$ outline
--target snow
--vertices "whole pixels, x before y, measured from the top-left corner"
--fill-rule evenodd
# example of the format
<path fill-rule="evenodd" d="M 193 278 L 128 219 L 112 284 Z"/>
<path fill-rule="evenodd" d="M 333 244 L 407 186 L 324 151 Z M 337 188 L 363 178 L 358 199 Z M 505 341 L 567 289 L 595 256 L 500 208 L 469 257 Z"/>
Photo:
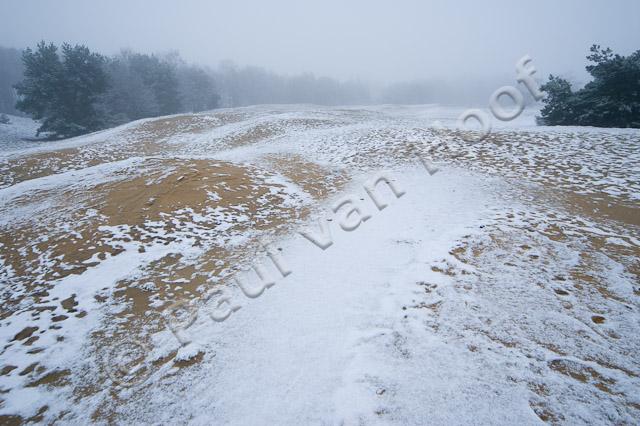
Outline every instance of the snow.
<path fill-rule="evenodd" d="M 334 244 L 324 251 L 299 236 L 279 244 L 292 273 L 253 301 L 236 292 L 234 299 L 243 306 L 225 322 L 217 323 L 205 316 L 187 331 L 200 348 L 207 348 L 207 362 L 184 377 L 159 380 L 144 401 L 146 419 L 161 408 L 168 416 L 154 419 L 161 423 L 187 420 L 178 413 L 202 413 L 192 420 L 194 424 L 208 424 L 212 419 L 221 424 L 353 424 L 363 421 L 367 424 L 467 424 L 474 422 L 516 421 L 524 424 L 535 423 L 537 418 L 523 401 L 523 393 L 509 384 L 498 367 L 490 370 L 473 358 L 463 342 L 431 335 L 423 325 L 424 317 L 414 309 L 406 310 L 423 292 L 418 282 L 439 279 L 430 268 L 431 262 L 448 255 L 446 249 L 488 215 L 495 198 L 491 194 L 498 184 L 457 170 L 445 170 L 431 177 L 424 169 L 412 168 L 394 172 L 406 194 L 379 213 L 369 199 L 362 202 L 373 217 L 351 233 L 340 230 L 335 220 L 330 223 Z M 167 389 L 180 388 L 180 383 L 189 384 L 184 394 L 167 393 Z M 481 397 L 489 387 L 498 392 L 487 399 Z M 361 187 L 355 186 L 352 191 L 365 198 Z M 175 402 L 179 401 L 179 410 L 169 409 Z"/>
<path fill-rule="evenodd" d="M 266 209 L 260 218 L 288 209 L 313 212 L 303 220 L 293 214 L 276 233 L 253 229 L 247 203 L 239 202 L 198 211 L 188 206 L 137 226 L 125 223 L 99 227 L 109 238 L 99 242 L 124 250 L 119 255 L 88 258 L 86 271 L 49 282 L 49 302 L 75 297 L 83 319 L 71 315 L 55 333 L 44 333 L 36 345 L 44 351 L 29 355 L 30 347 L 14 342 L 0 353 L 0 366 L 17 366 L 11 374 L 0 376 L 1 397 L 0 414 L 31 416 L 46 403 L 46 423 L 66 411 L 63 421 L 76 424 L 91 422 L 97 409 L 106 410 L 119 423 L 264 424 L 540 424 L 543 417 L 559 423 L 635 423 L 640 402 L 637 278 L 632 269 L 640 246 L 638 226 L 572 208 L 565 194 L 634 209 L 640 197 L 640 134 L 637 130 L 534 127 L 532 108 L 513 123 L 496 123 L 494 137 L 474 144 L 463 142 L 451 131 L 462 108 L 431 105 L 330 108 L 311 106 L 261 106 L 219 112 L 242 117 L 228 122 L 206 114 L 197 117 L 216 125 L 201 131 L 184 130 L 161 138 L 163 148 L 152 159 L 208 160 L 240 166 L 279 203 L 270 206 L 265 196 L 255 201 Z M 147 185 L 189 178 L 170 167 L 153 176 L 145 162 L 152 156 L 135 150 L 140 138 L 149 138 L 144 121 L 70 140 L 3 151 L 6 163 L 38 153 L 72 147 L 80 149 L 76 162 L 52 167 L 50 175 L 8 181 L 0 191 L 1 225 L 6 228 L 55 214 L 69 235 L 81 236 L 64 213 L 71 193 L 90 193 L 99 185 L 145 175 Z M 167 327 L 152 326 L 169 305 L 144 269 L 170 255 L 181 254 L 183 264 L 198 269 L 201 257 L 210 247 L 244 251 L 239 257 L 212 259 L 220 273 L 210 273 L 202 291 L 209 295 L 189 303 L 199 315 L 193 324 L 177 336 Z M 318 201 L 298 181 L 271 167 L 268 158 L 275 155 L 288 159 L 298 158 L 348 176 L 348 185 Z M 31 307 L 47 307 L 47 301 L 23 301 L 11 316 L 2 319 L 0 338 L 7 342 L 28 325 L 44 330 L 54 324 L 48 316 L 32 317 Z M 152 296 L 139 325 L 123 337 L 118 325 L 127 321 L 126 307 L 114 295 L 122 281 Z M 28 386 L 34 377 L 17 374 L 33 363 L 74 371 L 67 387 Z M 247 297 L 232 276 L 261 262 L 275 282 L 256 297 Z M 113 361 L 136 347 L 144 351 L 144 373 L 128 384 L 113 375 Z M 380 211 L 363 187 L 384 169 L 404 194 L 397 199 L 383 181 L 378 192 L 389 205 Z M 262 249 L 251 252 L 247 243 L 256 240 L 274 250 L 291 272 L 284 277 Z M 329 227 L 331 244 L 323 249 L 301 234 L 310 228 L 319 233 L 318 221 Z M 343 229 L 344 211 L 334 207 L 347 196 L 361 210 L 347 217 L 351 224 L 364 219 L 352 232 Z M 220 185 L 207 191 L 208 199 L 217 204 L 234 185 L 219 173 Z M 433 161 L 438 170 L 429 172 L 407 148 L 408 143 Z M 225 321 L 215 321 L 210 315 L 227 306 L 236 307 Z M 13 284 L 18 274 L 1 258 L 4 279 Z M 165 280 L 176 291 L 190 280 L 169 275 Z M 94 349 L 109 342 L 115 355 L 102 359 Z M 43 269 L 52 261 L 46 252 L 37 252 Z M 140 252 L 136 232 L 151 240 Z M 97 390 L 78 397 L 74 390 L 92 386 Z M 252 271 L 248 281 L 254 291 L 261 285 Z M 98 211 L 88 207 L 85 220 L 99 217 Z M 114 298 L 101 305 L 94 296 Z M 66 313 L 57 303 L 52 315 Z M 592 319 L 598 315 L 607 319 L 599 325 Z M 263 137 L 249 138 L 259 128 Z M 55 236 L 39 235 L 41 243 Z M 229 304 L 216 305 L 226 295 Z"/>
<path fill-rule="evenodd" d="M 39 123 L 29 118 L 10 115 L 7 115 L 11 123 L 6 124 L 0 123 L 0 152 L 10 150 L 23 149 L 36 143 L 23 140 L 35 137 Z"/>

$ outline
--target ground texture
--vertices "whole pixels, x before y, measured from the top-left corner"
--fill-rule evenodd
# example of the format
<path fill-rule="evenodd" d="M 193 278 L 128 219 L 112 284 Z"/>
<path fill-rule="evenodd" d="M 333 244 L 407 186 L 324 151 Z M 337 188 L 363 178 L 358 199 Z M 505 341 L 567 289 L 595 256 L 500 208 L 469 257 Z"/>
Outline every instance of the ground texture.
<path fill-rule="evenodd" d="M 640 412 L 640 134 L 638 130 L 534 127 L 530 116 L 496 129 L 482 142 L 469 143 L 451 124 L 460 110 L 435 107 L 332 108 L 285 106 L 246 108 L 145 120 L 80 138 L 56 142 L 4 143 L 0 158 L 0 422 L 10 424 L 45 423 L 340 424 L 638 424 Z"/>

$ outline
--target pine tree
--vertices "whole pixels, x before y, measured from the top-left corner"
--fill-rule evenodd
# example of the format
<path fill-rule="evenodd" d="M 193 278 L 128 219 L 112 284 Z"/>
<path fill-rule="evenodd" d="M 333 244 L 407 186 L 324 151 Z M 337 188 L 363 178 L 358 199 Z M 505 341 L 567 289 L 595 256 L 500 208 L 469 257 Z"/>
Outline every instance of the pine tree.
<path fill-rule="evenodd" d="M 23 81 L 18 83 L 15 87 L 20 97 L 15 105 L 17 109 L 33 116 L 35 120 L 45 119 L 52 116 L 56 108 L 56 100 L 60 98 L 59 93 L 62 83 L 62 65 L 57 52 L 57 48 L 53 43 L 47 44 L 43 41 L 38 44 L 35 52 L 28 48 L 23 52 L 22 58 L 25 68 Z M 37 132 L 44 131 L 45 124 Z"/>
<path fill-rule="evenodd" d="M 614 53 L 608 48 L 604 49 L 597 45 L 593 45 L 587 58 L 591 63 L 585 68 L 593 78 L 585 87 L 573 93 L 570 85 L 567 81 L 552 75 L 547 83 L 540 90 L 547 92 L 545 106 L 541 111 L 540 123 L 554 125 L 583 125 L 605 127 L 631 127 L 640 128 L 640 50 L 626 57 Z"/>
<path fill-rule="evenodd" d="M 556 76 L 550 75 L 548 82 L 541 86 L 541 90 L 547 93 L 544 106 L 541 111 L 541 118 L 539 121 L 540 124 L 558 125 L 569 125 L 575 120 L 572 106 L 573 96 L 570 83 L 566 80 Z"/>
<path fill-rule="evenodd" d="M 105 60 L 100 54 L 90 52 L 87 47 L 78 45 L 73 47 L 68 44 L 63 44 L 62 49 L 63 59 L 63 83 L 59 107 L 60 117 L 64 122 L 64 126 L 58 126 L 51 130 L 66 137 L 95 131 L 104 127 L 104 121 L 98 112 L 95 106 L 100 97 L 107 90 L 107 78 L 103 68 Z"/>
<path fill-rule="evenodd" d="M 48 133 L 54 137 L 70 137 L 101 129 L 104 125 L 103 119 L 95 106 L 107 87 L 107 79 L 103 68 L 104 59 L 101 55 L 90 52 L 86 46 L 71 46 L 65 43 L 62 47 L 62 61 L 55 45 L 40 42 L 35 52 L 30 49 L 25 50 L 23 57 L 25 69 L 24 80 L 15 86 L 20 97 L 16 105 L 17 109 L 32 115 L 34 119 L 43 120 L 37 134 Z"/>

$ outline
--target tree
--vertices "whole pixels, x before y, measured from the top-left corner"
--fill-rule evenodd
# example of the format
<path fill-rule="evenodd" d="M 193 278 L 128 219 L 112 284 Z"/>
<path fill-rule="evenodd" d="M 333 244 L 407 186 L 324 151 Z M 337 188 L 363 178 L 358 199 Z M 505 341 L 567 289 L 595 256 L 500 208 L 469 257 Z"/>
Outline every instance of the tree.
<path fill-rule="evenodd" d="M 104 57 L 96 53 L 92 53 L 87 47 L 77 45 L 73 47 L 68 44 L 62 44 L 63 60 L 63 83 L 60 101 L 61 119 L 65 123 L 63 127 L 58 126 L 52 130 L 67 137 L 86 133 L 104 128 L 104 122 L 103 118 L 96 109 L 96 104 L 107 88 L 107 77 L 103 68 L 105 61 Z"/>
<path fill-rule="evenodd" d="M 92 53 L 86 46 L 62 44 L 62 61 L 58 53 L 58 48 L 52 43 L 40 42 L 35 52 L 27 48 L 23 53 L 23 62 L 25 67 L 24 80 L 15 86 L 19 96 L 16 108 L 43 122 L 37 134 L 48 133 L 54 137 L 70 137 L 101 129 L 104 125 L 103 118 L 95 106 L 107 87 L 107 80 L 103 67 L 105 58 L 96 53 Z"/>
<path fill-rule="evenodd" d="M 195 66 L 183 66 L 179 68 L 178 74 L 180 93 L 180 97 L 183 109 L 189 112 L 196 112 L 214 109 L 218 106 L 219 96 L 216 92 L 214 79 L 210 73 L 203 69 Z"/>
<path fill-rule="evenodd" d="M 157 115 L 163 115 L 174 114 L 180 112 L 181 106 L 178 91 L 178 82 L 174 65 L 166 61 L 162 61 L 155 55 L 132 54 L 128 56 L 129 65 L 132 71 L 140 77 L 146 86 L 152 90 L 158 108 Z"/>
<path fill-rule="evenodd" d="M 541 111 L 542 117 L 541 124 L 568 125 L 572 123 L 574 114 L 571 106 L 573 95 L 570 83 L 566 80 L 556 76 L 550 75 L 548 82 L 541 86 L 541 91 L 546 92 L 545 105 Z"/>
<path fill-rule="evenodd" d="M 38 44 L 35 52 L 28 48 L 23 52 L 22 58 L 25 68 L 23 82 L 17 83 L 15 87 L 20 97 L 16 104 L 17 109 L 33 116 L 33 118 L 39 120 L 54 114 L 56 99 L 60 98 L 57 92 L 61 89 L 62 65 L 58 56 L 57 48 L 53 43 L 47 44 L 43 41 Z"/>
<path fill-rule="evenodd" d="M 118 125 L 131 121 L 159 115 L 159 107 L 152 87 L 148 84 L 141 72 L 133 67 L 131 62 L 132 52 L 124 51 L 107 62 L 105 69 L 108 77 L 109 87 L 102 99 L 101 106 L 107 121 L 107 125 Z"/>
<path fill-rule="evenodd" d="M 178 85 L 178 81 L 174 67 L 167 63 L 158 61 L 155 71 L 153 87 L 156 95 L 156 101 L 158 102 L 160 109 L 160 115 L 177 114 L 181 109 L 181 103 L 179 98 Z"/>
<path fill-rule="evenodd" d="M 116 125 L 143 118 L 177 113 L 185 111 L 194 112 L 217 108 L 219 97 L 215 90 L 215 84 L 212 74 L 203 68 L 188 65 L 175 54 L 161 56 L 141 54 L 125 51 L 107 61 L 105 68 L 109 82 L 109 88 L 103 97 L 100 106 L 109 125 Z"/>
<path fill-rule="evenodd" d="M 605 127 L 640 127 L 640 50 L 626 57 L 614 53 L 608 48 L 604 49 L 597 45 L 593 45 L 587 58 L 591 63 L 585 67 L 594 79 L 576 92 L 571 91 L 571 85 L 565 80 L 551 75 L 549 81 L 540 88 L 546 93 L 545 106 L 541 111 L 540 123 L 555 125 L 585 125 Z"/>

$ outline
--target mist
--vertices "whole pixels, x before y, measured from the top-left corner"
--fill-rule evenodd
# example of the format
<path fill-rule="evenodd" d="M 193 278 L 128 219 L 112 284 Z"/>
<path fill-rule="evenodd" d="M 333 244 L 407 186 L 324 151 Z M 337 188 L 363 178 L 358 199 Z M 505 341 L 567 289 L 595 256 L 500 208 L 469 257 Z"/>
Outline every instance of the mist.
<path fill-rule="evenodd" d="M 289 0 L 228 2 L 197 0 L 179 1 L 130 1 L 88 2 L 80 0 L 44 1 L 3 0 L 0 6 L 0 45 L 21 48 L 35 45 L 39 40 L 85 44 L 105 54 L 116 54 L 122 47 L 143 52 L 179 51 L 186 60 L 215 67 L 223 60 L 230 60 L 240 65 L 258 65 L 278 73 L 295 74 L 306 72 L 342 79 L 357 79 L 380 85 L 406 80 L 439 79 L 458 81 L 472 77 L 485 80 L 511 73 L 516 59 L 529 53 L 542 74 L 557 73 L 580 81 L 585 79 L 584 57 L 590 45 L 597 42 L 623 54 L 631 52 L 640 38 L 637 18 L 640 14 L 640 3 L 632 0 L 614 2 L 569 0 L 561 2 L 546 0 L 528 3 L 499 0 L 484 2 L 465 0 L 456 2 L 403 0 L 394 2 L 356 0 L 348 2 L 334 0 L 303 2 Z"/>
<path fill-rule="evenodd" d="M 266 2 L 251 0 L 228 2 L 198 0 L 174 1 L 131 1 L 89 2 L 77 0 L 47 1 L 4 0 L 0 5 L 0 46 L 24 48 L 43 40 L 57 43 L 83 44 L 102 54 L 115 55 L 124 49 L 147 53 L 177 52 L 188 62 L 218 69 L 221 63 L 241 67 L 260 67 L 263 72 L 292 77 L 307 73 L 365 85 L 371 89 L 371 102 L 419 103 L 434 102 L 454 104 L 479 105 L 500 85 L 512 83 L 515 61 L 527 53 L 532 56 L 540 81 L 552 73 L 566 78 L 579 86 L 589 80 L 584 65 L 589 46 L 595 43 L 611 47 L 616 53 L 627 54 L 636 49 L 640 34 L 637 18 L 640 14 L 640 2 L 625 0 L 616 2 L 568 0 L 560 3 L 548 0 L 527 4 L 502 0 L 480 2 L 465 0 L 456 2 L 403 0 L 394 2 L 356 0 L 347 3 L 335 0 L 308 2 L 278 0 Z"/>

